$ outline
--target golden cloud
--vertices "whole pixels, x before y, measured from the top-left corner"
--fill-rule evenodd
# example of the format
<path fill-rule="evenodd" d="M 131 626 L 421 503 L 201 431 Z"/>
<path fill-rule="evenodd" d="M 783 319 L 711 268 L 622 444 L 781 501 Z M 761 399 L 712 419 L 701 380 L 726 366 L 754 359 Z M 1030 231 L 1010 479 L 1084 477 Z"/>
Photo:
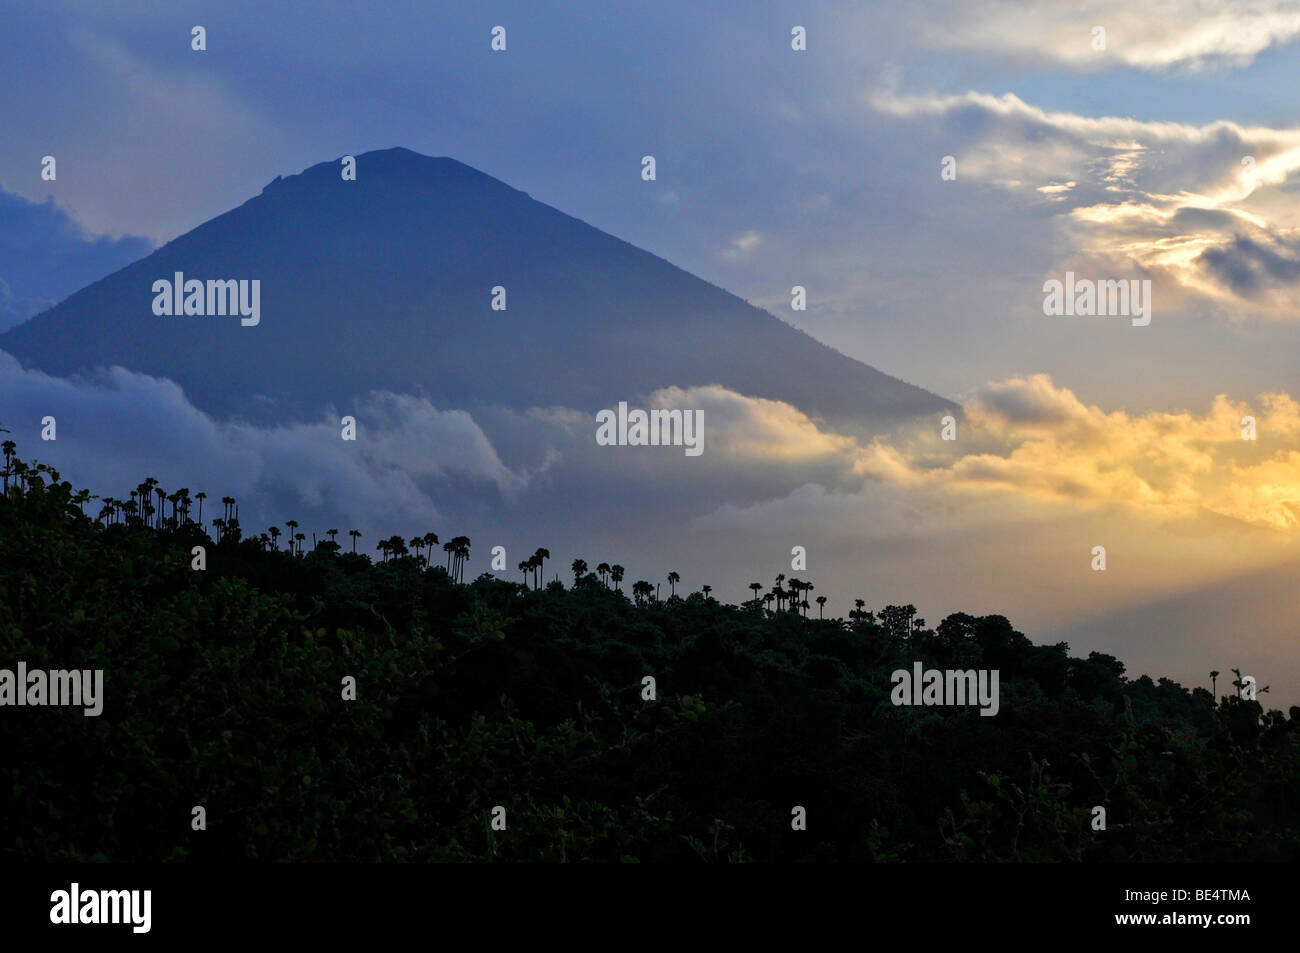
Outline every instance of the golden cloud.
<path fill-rule="evenodd" d="M 966 402 L 956 441 L 941 441 L 938 428 L 893 439 L 879 437 L 857 453 L 855 471 L 894 484 L 942 488 L 956 492 L 1009 494 L 1086 506 L 1117 504 L 1156 519 L 1185 519 L 1208 513 L 1281 529 L 1300 527 L 1300 404 L 1286 394 L 1263 394 L 1251 404 L 1217 396 L 1206 414 L 1153 412 L 1136 415 L 1086 405 L 1069 389 L 1057 387 L 1047 375 L 1040 374 L 992 383 Z M 1253 422 L 1255 439 L 1245 439 Z"/>

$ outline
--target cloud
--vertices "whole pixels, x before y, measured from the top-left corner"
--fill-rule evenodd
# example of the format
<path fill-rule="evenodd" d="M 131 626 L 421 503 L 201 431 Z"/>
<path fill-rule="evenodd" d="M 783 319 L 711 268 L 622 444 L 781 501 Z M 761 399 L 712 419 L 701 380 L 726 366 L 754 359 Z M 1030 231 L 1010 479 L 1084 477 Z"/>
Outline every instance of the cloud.
<path fill-rule="evenodd" d="M 735 262 L 750 257 L 753 253 L 763 242 L 763 236 L 759 231 L 749 230 L 734 237 L 727 248 L 721 252 L 721 256 L 728 261 Z"/>
<path fill-rule="evenodd" d="M 961 438 L 945 447 L 927 431 L 899 441 L 878 438 L 858 457 L 857 471 L 898 485 L 939 488 L 956 493 L 996 493 L 1072 506 L 1116 506 L 1145 521 L 1192 520 L 1207 514 L 1284 530 L 1300 529 L 1300 404 L 1286 394 L 1263 394 L 1250 404 L 1219 395 L 1205 414 L 1153 412 L 1132 415 L 1083 404 L 1070 390 L 1058 387 L 1044 374 L 991 383 L 966 402 Z M 1247 416 L 1254 420 L 1257 440 L 1242 439 Z"/>
<path fill-rule="evenodd" d="M 1300 527 L 1300 403 L 1285 393 L 1264 394 L 1247 403 L 1219 394 L 1205 412 L 1104 411 L 1040 373 L 991 382 L 963 403 L 956 441 L 941 440 L 939 420 L 921 420 L 867 441 L 835 432 L 787 403 L 746 396 L 720 386 L 668 387 L 628 401 L 633 406 L 701 412 L 704 454 L 691 458 L 669 447 L 597 446 L 593 415 L 562 407 L 482 411 L 481 418 L 413 396 L 375 391 L 356 408 L 357 441 L 341 440 L 339 417 L 270 427 L 218 421 L 192 407 L 176 384 L 114 367 L 87 379 L 60 379 L 26 369 L 0 351 L 0 407 L 24 454 L 58 466 L 70 480 L 101 494 L 121 493 L 150 474 L 167 487 L 206 488 L 244 500 L 246 525 L 281 521 L 287 506 L 311 508 L 364 526 L 424 524 L 441 512 L 459 518 L 485 507 L 505 507 L 525 521 L 530 507 L 553 513 L 581 511 L 596 526 L 628 511 L 655 522 L 784 525 L 780 513 L 794 505 L 808 534 L 935 536 L 1070 517 L 1087 512 L 1122 513 L 1129 527 L 1224 521 L 1288 534 Z M 39 421 L 48 414 L 58 421 L 58 441 L 40 442 Z M 1246 417 L 1254 418 L 1257 440 L 1241 439 Z M 848 507 L 860 516 L 815 520 Z"/>
<path fill-rule="evenodd" d="M 1277 240 L 1259 240 L 1236 234 L 1231 241 L 1223 245 L 1208 248 L 1201 252 L 1197 260 L 1209 274 L 1243 298 L 1257 299 L 1266 291 L 1288 289 L 1300 276 L 1300 252 L 1295 244 Z"/>
<path fill-rule="evenodd" d="M 789 404 L 745 396 L 718 386 L 663 389 L 628 399 L 634 407 L 693 410 L 702 414 L 703 455 L 697 458 L 671 447 L 609 447 L 596 445 L 594 415 L 563 407 L 537 408 L 522 412 L 499 407 L 468 411 L 437 407 L 422 397 L 378 391 L 347 412 L 356 418 L 356 441 L 342 440 L 340 414 L 329 413 L 316 420 L 267 426 L 216 419 L 194 407 L 176 383 L 113 367 L 83 378 L 60 378 L 22 367 L 12 356 L 0 351 L 0 424 L 11 430 L 23 457 L 49 463 L 75 484 L 100 495 L 122 495 L 148 475 L 170 490 L 183 486 L 240 499 L 245 527 L 280 522 L 289 514 L 302 521 L 345 520 L 370 534 L 381 527 L 424 525 L 439 515 L 457 524 L 505 518 L 521 533 L 552 512 L 582 511 L 596 525 L 630 506 L 635 512 L 682 525 L 690 517 L 728 500 L 746 502 L 781 495 L 809 480 L 834 489 L 849 489 L 863 479 L 853 471 L 855 440 L 828 431 Z M 57 441 L 40 440 L 41 420 L 50 415 L 57 421 Z"/>
<path fill-rule="evenodd" d="M 866 441 L 832 431 L 788 404 L 749 397 L 718 386 L 662 389 L 646 397 L 642 406 L 700 410 L 703 414 L 705 454 L 698 464 L 654 448 L 596 448 L 592 416 L 558 408 L 533 411 L 537 418 L 571 435 L 570 443 L 556 442 L 562 456 L 598 483 L 632 489 L 642 478 L 648 483 L 671 481 L 675 495 L 717 503 L 697 521 L 776 521 L 776 511 L 795 504 L 802 514 L 823 504 L 829 513 L 839 499 L 875 499 L 870 525 L 936 532 L 1074 516 L 1086 510 L 1120 513 L 1129 524 L 1149 526 L 1227 520 L 1251 527 L 1289 531 L 1300 529 L 1300 403 L 1287 394 L 1267 393 L 1245 402 L 1219 394 L 1204 412 L 1110 411 L 1086 403 L 1043 373 L 990 382 L 963 403 L 955 440 L 942 440 L 940 419 L 924 419 Z M 1242 439 L 1248 417 L 1254 421 L 1256 440 Z M 865 523 L 852 523 L 855 532 L 866 532 Z"/>
<path fill-rule="evenodd" d="M 672 387 L 659 390 L 650 396 L 649 406 L 655 407 L 703 410 L 708 434 L 708 448 L 736 460 L 751 463 L 827 460 L 850 449 L 854 444 L 853 439 L 824 431 L 807 415 L 786 402 L 746 396 L 718 385 L 686 388 Z"/>
<path fill-rule="evenodd" d="M 943 47 L 1018 56 L 1026 60 L 1058 62 L 1082 71 L 1126 67 L 1152 71 L 1178 70 L 1187 72 L 1249 66 L 1264 50 L 1291 42 L 1300 32 L 1300 10 L 1284 0 L 1264 0 L 1227 4 L 1217 0 L 1148 0 L 1139 6 L 1122 0 L 1039 2 L 1027 6 L 994 2 L 952 3 L 944 14 L 932 16 L 923 28 L 931 44 Z M 1100 25 L 1105 31 L 1105 49 L 1095 49 L 1093 29 Z"/>
<path fill-rule="evenodd" d="M 787 402 L 747 396 L 717 384 L 704 386 L 662 388 L 629 401 L 629 407 L 676 409 L 700 413 L 703 451 L 702 463 L 728 468 L 728 481 L 739 482 L 767 483 L 770 475 L 793 487 L 813 474 L 831 478 L 832 472 L 851 473 L 855 439 L 823 429 L 819 423 Z M 668 453 L 660 448 L 598 447 L 594 441 L 596 426 L 594 415 L 566 408 L 534 408 L 528 415 L 540 422 L 564 429 L 572 440 L 565 447 L 566 456 L 584 453 L 584 467 L 597 468 L 630 466 L 649 474 L 663 462 L 671 463 L 674 473 L 689 474 L 693 465 L 688 459 L 686 470 L 677 467 L 681 453 Z M 766 469 L 762 476 L 754 471 L 758 466 Z"/>
<path fill-rule="evenodd" d="M 273 501 L 288 501 L 368 520 L 424 523 L 436 511 L 437 490 L 449 481 L 467 481 L 487 496 L 511 498 L 526 490 L 530 475 L 506 467 L 470 414 L 459 410 L 442 411 L 423 399 L 381 392 L 374 393 L 356 409 L 357 440 L 343 441 L 339 417 L 269 428 L 215 420 L 192 406 L 175 383 L 113 367 L 89 379 L 62 379 L 23 369 L 12 356 L 0 351 L 0 422 L 13 432 L 23 457 L 53 464 L 75 483 L 102 495 L 124 492 L 150 474 L 167 487 L 206 488 L 245 499 L 245 525 L 255 514 L 276 523 L 284 514 L 270 511 Z M 53 415 L 58 427 L 56 441 L 41 442 L 37 421 Z"/>
<path fill-rule="evenodd" d="M 1280 129 L 1218 121 L 1201 125 L 1086 116 L 1034 107 L 1013 94 L 995 96 L 983 93 L 908 96 L 886 91 L 868 97 L 878 111 L 915 123 L 937 123 L 958 141 L 959 179 L 1020 195 L 1029 213 L 1036 207 L 1053 226 L 1059 269 L 1102 278 L 1150 277 L 1158 294 L 1157 313 L 1169 316 L 1187 302 L 1202 302 L 1235 320 L 1246 314 L 1295 320 L 1300 314 L 1294 290 L 1300 279 L 1300 205 L 1293 188 L 1300 161 L 1300 128 Z"/>
<path fill-rule="evenodd" d="M 139 236 L 108 237 L 92 235 L 67 211 L 50 198 L 41 203 L 33 202 L 0 188 L 0 332 L 49 307 L 81 288 L 146 255 L 152 250 L 152 242 Z"/>

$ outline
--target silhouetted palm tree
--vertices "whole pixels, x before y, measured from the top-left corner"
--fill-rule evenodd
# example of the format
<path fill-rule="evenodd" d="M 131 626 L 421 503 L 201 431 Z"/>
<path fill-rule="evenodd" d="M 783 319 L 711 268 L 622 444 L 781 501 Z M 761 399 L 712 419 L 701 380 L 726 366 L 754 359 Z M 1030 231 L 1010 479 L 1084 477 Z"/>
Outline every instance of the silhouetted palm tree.
<path fill-rule="evenodd" d="M 356 549 L 356 541 L 362 534 L 356 529 L 349 530 L 349 534 L 352 539 L 352 551 L 355 555 Z"/>
<path fill-rule="evenodd" d="M 762 588 L 762 584 L 757 582 L 749 584 L 748 588 L 752 590 L 754 594 L 754 600 L 759 600 L 759 593 Z"/>
<path fill-rule="evenodd" d="M 457 536 L 443 544 L 443 550 L 447 553 L 448 559 L 446 568 L 449 576 L 453 581 L 457 581 L 462 577 L 464 564 L 469 554 L 470 538 L 462 536 Z M 427 534 L 433 537 L 436 543 L 437 537 L 432 534 Z"/>
<path fill-rule="evenodd" d="M 150 515 L 154 512 L 152 504 L 153 492 L 158 483 L 155 478 L 149 477 L 140 486 L 142 503 L 148 508 L 148 512 L 146 516 Z M 146 518 L 146 526 L 151 524 Z"/>
<path fill-rule="evenodd" d="M 587 573 L 588 567 L 587 563 L 582 558 L 575 558 L 571 565 L 571 569 L 574 574 L 574 588 L 576 588 L 581 577 Z"/>
<path fill-rule="evenodd" d="M 1213 670 L 1209 673 L 1212 679 L 1212 695 L 1217 703 L 1217 678 L 1220 673 L 1218 670 Z"/>
<path fill-rule="evenodd" d="M 540 575 L 544 568 L 544 561 L 551 556 L 549 552 L 546 548 L 538 548 L 532 557 L 536 560 L 535 577 L 535 588 L 540 588 Z"/>
<path fill-rule="evenodd" d="M 281 534 L 281 530 L 276 526 L 270 526 L 268 531 L 273 550 L 278 551 L 278 539 Z"/>
<path fill-rule="evenodd" d="M 675 586 L 676 582 L 680 581 L 680 575 L 675 571 L 670 571 L 667 576 L 667 580 L 670 585 L 670 599 L 675 597 Z"/>
<path fill-rule="evenodd" d="M 207 493 L 200 491 L 195 495 L 195 499 L 199 502 L 198 521 L 201 526 L 203 522 L 202 517 L 202 506 L 203 500 L 207 498 Z"/>
<path fill-rule="evenodd" d="M 1231 670 L 1237 677 L 1232 684 L 1237 688 L 1237 695 L 1240 699 L 1242 690 L 1245 686 L 1245 682 L 1240 669 L 1234 668 Z M 1269 693 L 1269 686 L 1256 689 L 1256 694 Z"/>
<path fill-rule="evenodd" d="M 603 585 L 607 587 L 606 576 L 610 573 L 610 568 L 609 564 L 605 562 L 600 562 L 596 568 L 596 571 L 600 578 Z"/>
<path fill-rule="evenodd" d="M 453 541 L 455 545 L 454 553 L 455 561 L 454 566 L 456 570 L 456 578 L 458 582 L 463 582 L 464 572 L 470 553 L 471 540 L 467 537 L 463 536 L 458 536 Z"/>
<path fill-rule="evenodd" d="M 616 585 L 617 591 L 621 592 L 621 582 L 624 576 L 625 570 L 621 565 L 614 564 L 610 568 L 610 575 L 612 580 Z"/>
<path fill-rule="evenodd" d="M 712 587 L 709 585 L 704 585 L 702 588 L 703 593 L 706 599 L 707 599 L 712 591 Z"/>
<path fill-rule="evenodd" d="M 5 460 L 4 481 L 4 492 L 7 497 L 9 486 L 9 479 L 11 471 L 11 463 L 16 451 L 16 443 L 12 440 L 5 440 L 0 446 L 3 451 Z M 9 432 L 6 429 L 1 432 Z"/>
<path fill-rule="evenodd" d="M 790 577 L 786 585 L 789 592 L 789 611 L 797 613 L 799 609 L 799 594 L 803 583 L 795 577 Z"/>

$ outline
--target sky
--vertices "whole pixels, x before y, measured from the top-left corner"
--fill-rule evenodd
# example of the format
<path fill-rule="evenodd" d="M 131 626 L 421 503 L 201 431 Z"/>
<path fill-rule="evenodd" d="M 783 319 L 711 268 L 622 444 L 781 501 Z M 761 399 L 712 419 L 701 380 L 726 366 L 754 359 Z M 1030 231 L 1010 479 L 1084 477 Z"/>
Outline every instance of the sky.
<path fill-rule="evenodd" d="M 953 610 L 1002 612 L 1033 639 L 1114 653 L 1137 669 L 1202 684 L 1209 668 L 1253 667 L 1279 700 L 1300 701 L 1300 657 L 1290 623 L 1300 527 L 1300 341 L 1297 74 L 1300 3 L 1179 0 L 1012 3 L 648 3 L 333 4 L 227 3 L 1 4 L 0 234 L 31 242 L 0 240 L 0 328 L 254 196 L 272 179 L 340 155 L 396 146 L 453 157 L 750 300 L 847 354 L 964 405 L 959 439 L 943 442 L 933 420 L 868 440 L 833 433 L 795 409 L 725 392 L 661 393 L 656 400 L 710 408 L 724 424 L 705 475 L 679 473 L 689 501 L 658 529 L 606 502 L 604 545 L 623 545 L 660 578 L 675 560 L 734 600 L 747 582 L 787 573 L 790 547 L 810 540 L 810 574 L 847 610 L 848 593 L 918 605 L 931 623 Z M 472 420 L 456 409 L 401 404 L 401 421 L 361 466 L 314 450 L 310 426 L 255 432 L 203 418 L 166 384 L 122 373 L 75 385 L 24 373 L 0 354 L 0 409 L 65 402 L 71 413 L 150 414 L 158 440 L 116 461 L 124 475 L 182 428 L 250 493 L 292 467 L 313 475 L 281 495 L 318 502 L 346 484 L 387 518 L 434 514 L 433 479 L 483 484 L 500 506 L 459 509 L 481 538 L 513 538 L 510 516 L 594 562 L 571 512 L 611 464 L 591 453 L 582 421 L 543 407 L 527 419 Z M 1044 282 L 1066 276 L 1151 282 L 1151 317 L 1044 315 Z M 397 452 L 432 432 L 457 434 L 437 451 Z M 642 155 L 657 157 L 654 188 L 640 179 Z M 807 311 L 790 309 L 791 286 L 808 288 Z M 506 26 L 507 52 L 490 50 L 490 29 Z M 189 48 L 193 25 L 206 27 L 207 50 Z M 1091 570 L 1095 545 L 1107 546 L 1107 571 Z M 43 156 L 57 157 L 58 179 L 41 179 Z M 792 27 L 806 28 L 807 50 L 791 50 Z M 737 556 L 763 552 L 765 577 Z M 1255 418 L 1256 440 L 1241 439 L 1246 416 Z"/>

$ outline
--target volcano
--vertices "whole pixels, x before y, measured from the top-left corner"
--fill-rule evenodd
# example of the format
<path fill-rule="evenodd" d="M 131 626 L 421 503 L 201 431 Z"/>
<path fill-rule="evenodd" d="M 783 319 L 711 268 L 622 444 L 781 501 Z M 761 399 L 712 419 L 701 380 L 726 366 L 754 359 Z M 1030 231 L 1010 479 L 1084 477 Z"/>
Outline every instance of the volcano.
<path fill-rule="evenodd" d="M 440 406 L 563 406 L 592 411 L 665 387 L 719 384 L 743 394 L 788 402 L 807 414 L 852 428 L 953 409 L 951 402 L 848 357 L 726 291 L 455 160 L 395 148 L 356 156 L 356 179 L 345 181 L 335 160 L 271 182 L 259 195 L 168 243 L 0 336 L 0 347 L 27 365 L 61 377 L 114 365 L 177 382 L 196 406 L 218 417 L 260 421 L 302 418 L 377 390 L 424 395 Z M 205 283 L 258 282 L 261 314 L 255 324 L 235 313 L 158 313 L 155 284 L 179 275 Z"/>

